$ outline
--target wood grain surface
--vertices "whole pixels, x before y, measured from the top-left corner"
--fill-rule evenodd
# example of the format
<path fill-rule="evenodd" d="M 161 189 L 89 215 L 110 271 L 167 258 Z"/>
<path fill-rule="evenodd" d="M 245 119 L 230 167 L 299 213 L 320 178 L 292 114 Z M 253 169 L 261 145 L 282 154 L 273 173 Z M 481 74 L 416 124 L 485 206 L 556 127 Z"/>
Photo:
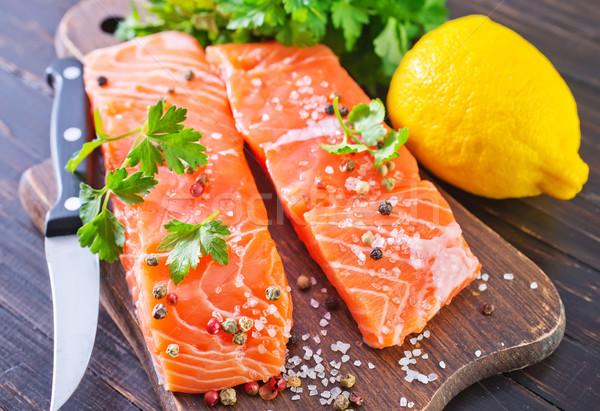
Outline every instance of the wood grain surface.
<path fill-rule="evenodd" d="M 293 300 L 297 308 L 294 313 L 294 330 L 298 335 L 311 334 L 311 339 L 289 345 L 290 356 L 303 355 L 302 346 L 309 346 L 315 351 L 321 347 L 327 370 L 331 360 L 339 361 L 341 354 L 332 353 L 329 346 L 337 341 L 351 342 L 353 346 L 349 353 L 351 360 L 343 365 L 341 372 L 351 372 L 361 377 L 356 389 L 365 393 L 371 400 L 365 408 L 395 407 L 402 396 L 415 403 L 415 409 L 441 409 L 456 393 L 474 382 L 494 374 L 524 367 L 539 361 L 551 353 L 561 340 L 565 328 L 564 308 L 553 285 L 536 266 L 481 223 L 456 202 L 448 198 L 469 243 L 483 265 L 483 272 L 490 274 L 490 281 L 477 281 L 462 293 L 427 326 L 433 337 L 419 341 L 417 346 L 430 357 L 413 366 L 424 375 L 435 374 L 437 379 L 427 384 L 415 381 L 410 383 L 403 379 L 405 374 L 397 363 L 404 351 L 417 348 L 408 341 L 401 347 L 373 350 L 364 345 L 348 310 L 342 309 L 335 311 L 327 336 L 322 336 L 317 323 L 325 311 L 312 309 L 308 302 L 314 297 L 323 306 L 327 295 L 334 294 L 323 273 L 310 257 L 276 203 L 267 204 L 272 224 L 270 230 L 284 262 L 289 282 L 294 285 L 297 275 L 311 273 L 319 282 L 309 293 L 293 289 Z M 134 311 L 120 264 L 102 264 L 102 304 L 134 349 L 148 375 L 164 409 L 193 409 L 202 397 L 168 392 L 160 386 L 142 336 L 136 324 Z M 79 57 L 92 50 L 115 42 L 113 38 L 102 31 L 100 23 L 108 16 L 123 15 L 122 2 L 85 0 L 68 11 L 58 28 L 55 44 L 58 54 Z M 36 226 L 42 228 L 46 208 L 53 203 L 54 189 L 49 162 L 26 170 L 21 181 L 20 198 Z M 292 402 L 289 395 L 281 395 L 271 403 L 273 407 L 289 409 L 305 409 L 319 404 L 318 397 L 309 397 L 306 392 L 299 401 Z M 275 191 L 258 165 L 248 157 L 260 190 L 270 198 L 275 198 Z M 242 409 L 252 409 L 261 405 L 262 400 L 241 395 L 237 405 Z M 487 302 L 493 303 L 498 309 L 492 316 L 481 315 L 480 306 Z M 521 301 L 528 301 L 535 309 L 522 312 Z M 503 273 L 515 273 L 516 281 L 503 280 Z M 483 284 L 489 288 L 481 292 L 477 287 Z M 537 289 L 531 289 L 531 283 L 539 284 Z M 370 362 L 376 366 L 371 369 L 366 365 Z M 307 379 L 305 384 L 313 383 L 322 384 Z M 446 368 L 439 366 L 441 360 Z"/>
<path fill-rule="evenodd" d="M 448 186 L 443 187 L 463 205 L 543 269 L 556 286 L 566 307 L 567 318 L 565 338 L 552 356 L 536 365 L 480 381 L 458 394 L 446 407 L 452 410 L 473 410 L 552 409 L 593 410 L 600 401 L 600 267 L 598 263 L 600 203 L 600 53 L 600 4 L 583 0 L 560 2 L 549 0 L 477 0 L 448 0 L 451 18 L 473 13 L 491 14 L 491 18 L 516 30 L 547 56 L 565 79 L 576 99 L 581 120 L 582 140 L 581 156 L 590 166 L 590 179 L 579 196 L 568 202 L 543 196 L 527 199 L 494 201 L 472 196 Z M 44 68 L 55 58 L 53 35 L 60 20 L 75 0 L 13 2 L 0 0 L 0 113 L 0 223 L 3 235 L 0 239 L 0 279 L 6 292 L 0 293 L 0 344 L 0 409 L 48 409 L 52 368 L 52 323 L 50 291 L 43 251 L 43 238 L 33 226 L 19 202 L 18 183 L 21 172 L 49 156 L 48 132 L 51 93 L 43 77 Z M 82 384 L 64 409 L 106 409 L 135 410 L 160 408 L 160 403 L 135 352 L 102 307 L 95 349 Z M 275 200 L 267 200 L 268 209 L 273 209 Z M 523 310 L 531 309 L 529 302 L 523 301 Z"/>

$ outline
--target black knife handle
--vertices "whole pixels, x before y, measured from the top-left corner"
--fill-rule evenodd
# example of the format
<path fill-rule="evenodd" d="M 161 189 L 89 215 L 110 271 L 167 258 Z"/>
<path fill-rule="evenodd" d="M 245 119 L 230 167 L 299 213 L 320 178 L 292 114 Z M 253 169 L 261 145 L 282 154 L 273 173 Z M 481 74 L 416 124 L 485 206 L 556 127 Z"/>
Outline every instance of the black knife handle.
<path fill-rule="evenodd" d="M 85 142 L 89 133 L 89 104 L 84 88 L 82 63 L 72 58 L 64 58 L 56 61 L 46 69 L 46 76 L 48 83 L 55 91 L 51 120 L 50 136 L 51 154 L 57 189 L 57 201 L 49 211 L 46 218 L 46 236 L 50 237 L 63 235 L 74 234 L 82 224 L 79 215 L 79 190 L 80 182 L 85 180 L 86 174 L 86 161 L 81 162 L 74 174 L 64 168 L 74 152 L 80 149 Z"/>

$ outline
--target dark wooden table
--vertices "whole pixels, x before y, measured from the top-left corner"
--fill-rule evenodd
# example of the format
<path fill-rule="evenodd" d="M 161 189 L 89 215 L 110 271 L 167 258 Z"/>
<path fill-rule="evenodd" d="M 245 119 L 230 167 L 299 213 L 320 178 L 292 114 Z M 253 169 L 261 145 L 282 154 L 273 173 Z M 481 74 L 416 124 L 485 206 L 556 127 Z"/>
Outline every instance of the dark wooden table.
<path fill-rule="evenodd" d="M 590 165 L 590 178 L 583 192 L 567 203 L 544 196 L 521 200 L 493 201 L 472 196 L 448 186 L 443 186 L 471 211 L 542 268 L 556 284 L 566 308 L 567 325 L 565 338 L 554 354 L 541 363 L 523 370 L 489 378 L 466 389 L 448 405 L 448 409 L 498 410 L 529 409 L 557 409 L 590 410 L 600 408 L 600 257 L 600 3 L 588 0 L 565 1 L 549 0 L 449 0 L 451 18 L 473 13 L 490 14 L 493 19 L 514 29 L 540 49 L 553 63 L 568 83 L 578 104 L 582 133 L 581 157 Z M 78 0 L 0 0 L 0 285 L 0 409 L 48 409 L 52 368 L 52 305 L 42 237 L 31 224 L 19 203 L 17 190 L 19 177 L 23 170 L 49 157 L 48 133 L 52 94 L 43 77 L 44 68 L 55 59 L 53 36 L 60 18 Z M 107 314 L 101 310 L 95 348 L 86 374 L 79 389 L 64 409 L 152 409 L 158 407 L 158 402 L 134 353 Z M 522 310 L 536 309 L 523 300 Z"/>

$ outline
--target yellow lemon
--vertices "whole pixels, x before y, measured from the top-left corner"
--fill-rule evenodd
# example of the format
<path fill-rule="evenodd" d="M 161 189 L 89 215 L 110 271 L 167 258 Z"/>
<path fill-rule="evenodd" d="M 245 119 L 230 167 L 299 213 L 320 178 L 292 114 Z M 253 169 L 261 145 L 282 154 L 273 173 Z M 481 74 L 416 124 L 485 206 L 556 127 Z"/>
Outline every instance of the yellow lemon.
<path fill-rule="evenodd" d="M 515 32 L 480 15 L 473 15 L 450 21 L 422 37 L 404 57 L 392 80 L 387 102 L 391 120 L 395 127 L 409 127 L 410 136 L 407 145 L 420 162 L 436 175 L 452 184 L 472 193 L 493 198 L 522 197 L 545 193 L 561 199 L 570 199 L 578 193 L 588 178 L 589 169 L 578 154 L 581 136 L 575 100 L 563 79 L 544 55 Z"/>

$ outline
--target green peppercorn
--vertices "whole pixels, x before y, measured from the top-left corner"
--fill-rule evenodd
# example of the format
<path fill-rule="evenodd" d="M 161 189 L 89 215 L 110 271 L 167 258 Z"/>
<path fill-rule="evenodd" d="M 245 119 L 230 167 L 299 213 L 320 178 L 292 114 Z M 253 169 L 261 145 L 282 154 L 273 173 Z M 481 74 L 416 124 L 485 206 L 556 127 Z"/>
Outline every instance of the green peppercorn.
<path fill-rule="evenodd" d="M 271 286 L 266 289 L 265 295 L 266 293 L 266 298 L 270 301 L 275 301 L 279 299 L 281 295 L 281 293 L 280 289 L 276 286 Z"/>
<path fill-rule="evenodd" d="M 195 75 L 193 71 L 188 69 L 184 73 L 184 77 L 186 81 L 190 81 L 194 79 L 195 77 Z"/>
<path fill-rule="evenodd" d="M 392 161 L 387 161 L 385 164 L 389 171 L 393 171 L 395 168 L 395 163 Z"/>
<path fill-rule="evenodd" d="M 241 330 L 245 332 L 250 330 L 253 327 L 254 323 L 254 322 L 251 318 L 244 316 L 239 319 L 239 326 Z"/>
<path fill-rule="evenodd" d="M 340 168 L 342 172 L 346 172 L 350 173 L 355 170 L 356 164 L 354 160 L 344 160 L 341 164 Z"/>
<path fill-rule="evenodd" d="M 153 309 L 152 315 L 154 318 L 159 320 L 165 318 L 167 314 L 167 310 L 165 305 L 163 304 L 156 304 Z"/>
<path fill-rule="evenodd" d="M 364 233 L 361 238 L 364 244 L 367 245 L 371 245 L 375 240 L 375 238 L 372 232 L 370 231 L 368 231 Z"/>
<path fill-rule="evenodd" d="M 229 334 L 234 334 L 238 332 L 239 330 L 239 326 L 236 320 L 232 318 L 227 318 L 226 320 L 222 322 L 221 326 L 223 331 Z"/>
<path fill-rule="evenodd" d="M 237 345 L 243 345 L 246 343 L 247 339 L 247 334 L 244 332 L 240 332 L 242 331 L 235 333 L 232 338 L 232 342 Z"/>
<path fill-rule="evenodd" d="M 347 374 L 343 376 L 342 376 L 340 380 L 341 385 L 345 388 L 352 388 L 355 383 L 355 376 L 351 374 Z"/>
<path fill-rule="evenodd" d="M 234 389 L 230 388 L 228 389 L 222 390 L 219 395 L 221 403 L 226 406 L 230 405 L 234 405 L 236 403 L 237 399 L 236 391 Z"/>
<path fill-rule="evenodd" d="M 178 356 L 179 354 L 179 348 L 178 344 L 171 344 L 167 346 L 166 352 L 167 354 L 174 358 Z"/>
<path fill-rule="evenodd" d="M 377 173 L 382 176 L 386 176 L 388 172 L 388 168 L 387 166 L 382 164 L 377 167 Z"/>
<path fill-rule="evenodd" d="M 357 194 L 362 195 L 368 193 L 370 189 L 370 186 L 368 182 L 364 181 L 359 181 L 356 185 L 355 192 L 356 190 Z"/>
<path fill-rule="evenodd" d="M 145 259 L 145 263 L 149 266 L 156 266 L 158 265 L 160 260 L 158 255 L 151 253 L 153 254 L 148 254 Z"/>
<path fill-rule="evenodd" d="M 167 289 L 165 285 L 161 283 L 157 283 L 154 287 L 152 292 L 155 299 L 162 299 L 167 293 Z"/>
<path fill-rule="evenodd" d="M 287 384 L 291 387 L 296 387 L 296 388 L 301 386 L 301 379 L 295 376 L 290 376 L 288 379 Z"/>
<path fill-rule="evenodd" d="M 341 394 L 336 397 L 336 398 L 333 404 L 334 409 L 338 411 L 343 411 L 347 409 L 349 405 L 349 400 L 345 395 Z"/>
<path fill-rule="evenodd" d="M 388 191 L 392 191 L 395 186 L 395 179 L 390 177 L 384 177 L 382 181 L 382 186 Z"/>
<path fill-rule="evenodd" d="M 311 286 L 311 281 L 309 277 L 305 275 L 300 275 L 297 280 L 297 284 L 300 289 L 303 290 L 309 289 Z"/>

